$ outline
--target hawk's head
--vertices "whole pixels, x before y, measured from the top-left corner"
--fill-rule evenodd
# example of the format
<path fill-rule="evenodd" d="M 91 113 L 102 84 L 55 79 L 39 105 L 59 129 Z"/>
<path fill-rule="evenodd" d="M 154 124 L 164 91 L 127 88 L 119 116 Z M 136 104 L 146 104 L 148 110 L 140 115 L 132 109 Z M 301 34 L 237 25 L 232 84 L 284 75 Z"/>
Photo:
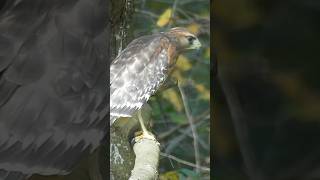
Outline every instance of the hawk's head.
<path fill-rule="evenodd" d="M 199 49 L 201 46 L 201 44 L 197 37 L 193 34 L 188 31 L 187 29 L 179 27 L 176 27 L 171 29 L 167 32 L 166 33 L 172 40 L 176 41 L 178 49 L 179 49 L 182 51 L 192 49 Z"/>

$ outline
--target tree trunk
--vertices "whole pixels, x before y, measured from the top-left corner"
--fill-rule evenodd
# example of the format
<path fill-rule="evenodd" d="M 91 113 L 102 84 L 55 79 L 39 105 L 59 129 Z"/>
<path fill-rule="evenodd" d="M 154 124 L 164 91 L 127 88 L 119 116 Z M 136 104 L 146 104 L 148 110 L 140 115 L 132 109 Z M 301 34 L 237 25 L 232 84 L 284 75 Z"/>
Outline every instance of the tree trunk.
<path fill-rule="evenodd" d="M 135 123 L 129 119 L 124 118 L 120 120 L 117 120 L 115 124 L 110 128 L 110 178 L 118 180 L 129 179 L 131 171 L 134 165 L 134 159 L 135 157 L 128 139 L 131 132 L 131 130 Z M 111 0 L 111 28 L 112 32 L 111 47 L 111 52 L 112 56 L 110 62 L 115 58 L 122 49 L 126 46 L 128 37 L 128 30 L 130 21 L 130 17 L 133 11 L 133 0 Z"/>

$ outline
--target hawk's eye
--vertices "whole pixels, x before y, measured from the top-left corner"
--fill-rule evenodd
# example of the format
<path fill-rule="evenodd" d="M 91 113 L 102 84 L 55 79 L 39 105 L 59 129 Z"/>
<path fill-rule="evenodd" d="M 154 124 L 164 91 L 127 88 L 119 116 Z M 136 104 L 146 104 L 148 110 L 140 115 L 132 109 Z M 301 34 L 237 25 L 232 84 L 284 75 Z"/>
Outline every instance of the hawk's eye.
<path fill-rule="evenodd" d="M 192 43 L 196 38 L 192 36 L 187 36 L 187 38 L 190 44 L 192 44 Z"/>

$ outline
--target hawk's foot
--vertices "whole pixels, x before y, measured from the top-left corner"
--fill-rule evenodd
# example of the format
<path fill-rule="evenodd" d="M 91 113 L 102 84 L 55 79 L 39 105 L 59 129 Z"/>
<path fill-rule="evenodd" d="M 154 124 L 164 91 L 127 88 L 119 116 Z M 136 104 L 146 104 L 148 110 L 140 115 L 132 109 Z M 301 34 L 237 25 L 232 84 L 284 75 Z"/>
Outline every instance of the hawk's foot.
<path fill-rule="evenodd" d="M 134 137 L 135 142 L 138 142 L 142 140 L 143 139 L 147 139 L 155 141 L 157 141 L 154 135 L 151 133 L 147 131 L 139 131 L 135 133 L 135 139 Z"/>

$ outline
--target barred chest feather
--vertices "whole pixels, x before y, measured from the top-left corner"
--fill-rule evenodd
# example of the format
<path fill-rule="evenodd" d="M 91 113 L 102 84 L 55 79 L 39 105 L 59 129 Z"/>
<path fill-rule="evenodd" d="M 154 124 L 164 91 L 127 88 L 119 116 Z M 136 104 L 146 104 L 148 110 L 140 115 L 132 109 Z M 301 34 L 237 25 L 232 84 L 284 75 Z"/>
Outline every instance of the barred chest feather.
<path fill-rule="evenodd" d="M 147 102 L 151 95 L 153 95 L 166 79 L 168 74 L 169 63 L 168 58 L 168 53 L 166 48 L 159 49 L 159 52 L 154 53 L 156 42 L 151 44 L 144 49 L 146 50 L 131 57 L 134 60 L 125 64 L 121 74 L 118 75 L 118 77 L 114 78 L 110 88 L 110 121 L 111 125 L 118 117 L 131 117 L 132 114 L 143 106 L 143 104 Z M 112 66 L 111 69 L 112 72 Z"/>

